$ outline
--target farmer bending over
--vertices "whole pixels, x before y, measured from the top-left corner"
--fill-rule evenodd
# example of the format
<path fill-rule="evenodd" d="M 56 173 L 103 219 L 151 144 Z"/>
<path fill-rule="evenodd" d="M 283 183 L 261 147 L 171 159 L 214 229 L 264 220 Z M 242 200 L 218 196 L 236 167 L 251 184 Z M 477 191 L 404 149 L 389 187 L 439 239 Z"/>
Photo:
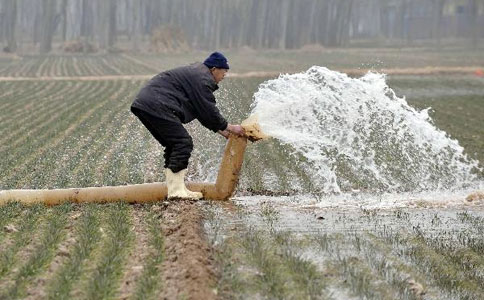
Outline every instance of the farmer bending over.
<path fill-rule="evenodd" d="M 131 107 L 132 111 L 160 144 L 165 147 L 164 155 L 165 161 L 165 172 L 168 191 L 168 198 L 199 199 L 203 197 L 202 193 L 189 191 L 185 185 L 184 180 L 189 160 L 193 147 L 192 139 L 182 124 L 188 123 L 195 119 L 199 120 L 203 126 L 228 138 L 229 133 L 244 135 L 244 129 L 239 125 L 228 124 L 217 108 L 213 92 L 218 89 L 218 84 L 224 77 L 229 68 L 226 57 L 218 52 L 214 52 L 202 63 L 197 63 L 187 66 L 177 68 L 160 73 L 151 79 L 138 93 Z"/>

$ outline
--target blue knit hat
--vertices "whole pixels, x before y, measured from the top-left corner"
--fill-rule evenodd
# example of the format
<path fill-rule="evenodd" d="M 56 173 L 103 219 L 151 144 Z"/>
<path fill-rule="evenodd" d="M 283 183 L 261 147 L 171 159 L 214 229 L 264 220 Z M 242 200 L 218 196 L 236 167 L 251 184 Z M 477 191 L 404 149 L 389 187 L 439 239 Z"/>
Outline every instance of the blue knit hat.
<path fill-rule="evenodd" d="M 225 56 L 219 52 L 213 52 L 204 62 L 205 65 L 210 68 L 214 67 L 216 68 L 225 69 L 229 69 L 229 64 L 228 66 L 227 60 Z"/>

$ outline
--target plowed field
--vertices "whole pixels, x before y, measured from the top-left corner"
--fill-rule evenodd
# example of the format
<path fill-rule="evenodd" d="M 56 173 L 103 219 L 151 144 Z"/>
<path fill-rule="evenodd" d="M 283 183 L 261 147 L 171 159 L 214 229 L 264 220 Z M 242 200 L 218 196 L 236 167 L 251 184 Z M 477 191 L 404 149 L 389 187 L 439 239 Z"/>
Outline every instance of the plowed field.
<path fill-rule="evenodd" d="M 192 202 L 166 202 L 142 205 L 111 204 L 65 205 L 54 207 L 35 206 L 25 207 L 14 202 L 0 208 L 0 299 L 365 299 L 481 299 L 484 292 L 484 200 L 449 205 L 410 198 L 407 207 L 383 209 L 358 204 L 359 194 L 347 200 L 357 203 L 351 208 L 322 208 L 318 205 L 326 196 L 315 190 L 305 174 L 305 166 L 289 156 L 292 150 L 274 140 L 249 145 L 235 199 L 228 203 Z M 85 187 L 163 181 L 163 150 L 128 110 L 133 97 L 149 76 L 159 70 L 198 59 L 197 55 L 162 57 L 145 57 L 124 54 L 105 56 L 34 56 L 0 60 L 0 77 L 19 78 L 0 82 L 0 189 Z M 484 111 L 484 79 L 471 75 L 390 76 L 388 84 L 417 108 L 433 107 L 432 116 L 437 126 L 446 131 L 464 146 L 469 156 L 484 162 L 484 128 L 482 122 Z M 225 141 L 194 122 L 186 127 L 194 137 L 195 149 L 191 159 L 188 180 L 214 181 Z M 247 116 L 254 91 L 268 77 L 243 77 L 225 79 L 216 95 L 223 114 L 235 124 Z M 269 68 L 249 68 L 239 60 L 234 61 L 235 72 L 291 70 L 306 67 L 295 59 L 289 64 L 275 55 L 263 54 L 275 63 Z M 440 66 L 437 62 L 453 53 L 440 56 L 425 56 L 429 66 Z M 484 65 L 482 54 L 472 54 L 472 65 Z M 361 54 L 347 52 L 354 61 L 364 61 Z M 355 63 L 347 65 L 340 61 L 338 67 L 355 68 Z M 449 59 L 448 67 L 459 67 L 459 63 Z M 313 53 L 308 59 L 318 63 L 320 59 Z M 396 63 L 381 66 L 392 68 L 403 67 Z M 76 80 L 80 77 L 92 76 L 87 80 Z M 336 53 L 328 53 L 329 57 L 337 57 Z M 48 80 L 59 76 L 62 80 Z"/>

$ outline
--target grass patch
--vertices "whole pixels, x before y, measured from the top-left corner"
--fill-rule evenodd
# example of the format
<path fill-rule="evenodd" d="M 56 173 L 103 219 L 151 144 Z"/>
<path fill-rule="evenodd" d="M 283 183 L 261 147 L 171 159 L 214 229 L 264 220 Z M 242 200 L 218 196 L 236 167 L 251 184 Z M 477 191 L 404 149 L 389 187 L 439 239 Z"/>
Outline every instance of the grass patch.
<path fill-rule="evenodd" d="M 382 236 L 388 241 L 392 243 L 394 248 L 399 248 L 398 255 L 410 258 L 416 268 L 424 272 L 431 277 L 433 281 L 436 285 L 452 294 L 455 297 L 459 297 L 465 299 L 478 299 L 484 292 L 482 285 L 477 282 L 473 279 L 469 277 L 459 264 L 454 263 L 447 252 L 441 253 L 427 244 L 427 240 L 422 233 L 416 230 L 416 234 L 412 235 L 408 234 L 392 233 L 388 231 Z"/>
<path fill-rule="evenodd" d="M 458 266 L 460 272 L 468 279 L 476 281 L 479 285 L 484 286 L 484 256 L 481 254 L 484 253 L 484 238 L 480 235 L 475 235 L 468 231 L 464 231 L 456 235 L 445 236 L 439 235 L 435 237 L 421 237 L 425 243 L 437 253 L 447 258 L 454 265 Z"/>
<path fill-rule="evenodd" d="M 8 202 L 6 205 L 0 206 L 0 227 L 2 227 L 7 224 L 10 220 L 16 217 L 20 214 L 22 209 L 24 208 L 23 205 L 18 202 L 15 202 L 11 201 L 13 202 Z"/>
<path fill-rule="evenodd" d="M 232 238 L 226 239 L 218 249 L 217 256 L 222 263 L 220 269 L 222 282 L 218 282 L 222 289 L 223 293 L 231 298 L 254 296 L 254 293 L 263 295 L 269 299 L 325 299 L 329 297 L 325 290 L 325 281 L 322 274 L 312 262 L 302 256 L 301 251 L 305 247 L 288 231 L 275 231 L 276 224 L 280 217 L 279 211 L 270 203 L 262 203 L 259 214 L 267 226 L 267 231 L 258 230 L 254 228 L 242 226 L 242 231 Z M 247 276 L 239 274 L 238 268 L 246 269 Z"/>
<path fill-rule="evenodd" d="M 8 225 L 9 222 L 17 218 L 20 214 L 23 207 L 23 205 L 18 202 L 8 202 L 6 205 L 0 206 L 0 243 L 2 242 L 5 237 L 5 233 L 6 231 L 4 226 Z"/>
<path fill-rule="evenodd" d="M 124 261 L 129 248 L 134 237 L 131 228 L 132 224 L 129 218 L 129 206 L 124 203 L 117 203 L 104 206 L 107 211 L 106 223 L 107 223 L 106 237 L 100 254 L 100 258 L 93 273 L 90 277 L 86 289 L 86 299 L 109 299 L 115 296 L 117 284 L 122 274 Z"/>
<path fill-rule="evenodd" d="M 29 279 L 37 275 L 51 260 L 54 256 L 55 251 L 65 234 L 65 225 L 68 219 L 68 212 L 72 210 L 72 205 L 69 203 L 53 208 L 48 217 L 45 229 L 42 234 L 39 245 L 36 246 L 28 260 L 22 266 L 14 279 L 14 284 L 5 291 L 0 298 L 5 299 L 15 299 L 23 297 L 27 286 L 30 281 Z"/>
<path fill-rule="evenodd" d="M 159 288 L 161 284 L 161 280 L 159 275 L 161 271 L 160 267 L 164 257 L 164 241 L 161 228 L 161 225 L 157 214 L 150 212 L 146 221 L 149 233 L 149 239 L 150 253 L 145 260 L 142 274 L 137 280 L 136 287 L 131 299 L 155 299 L 155 293 Z"/>
<path fill-rule="evenodd" d="M 326 299 L 330 297 L 325 294 L 326 283 L 322 274 L 317 270 L 316 265 L 307 259 L 303 258 L 301 254 L 301 249 L 304 249 L 304 246 L 297 242 L 289 232 L 277 233 L 275 240 L 279 246 L 281 264 L 286 266 L 287 273 L 296 286 L 295 290 L 300 292 L 297 298 L 304 299 Z"/>
<path fill-rule="evenodd" d="M 242 233 L 241 243 L 246 253 L 246 257 L 247 261 L 255 266 L 260 272 L 260 273 L 256 275 L 256 285 L 261 292 L 269 298 L 276 299 L 287 299 L 289 296 L 289 291 L 283 276 L 282 266 L 278 262 L 272 247 L 267 243 L 267 239 L 262 232 L 251 228 L 250 228 Z"/>
<path fill-rule="evenodd" d="M 13 234 L 12 243 L 0 255 L 0 278 L 7 274 L 10 270 L 16 263 L 17 259 L 16 255 L 20 249 L 25 248 L 31 241 L 33 236 L 36 232 L 36 228 L 35 226 L 41 214 L 45 208 L 40 205 L 36 205 L 26 208 L 25 212 L 18 226 L 18 231 Z M 11 212 L 13 211 L 4 206 L 7 215 L 9 210 Z"/>
<path fill-rule="evenodd" d="M 355 235 L 353 242 L 358 244 L 358 251 L 368 261 L 370 266 L 394 288 L 398 292 L 401 299 L 420 299 L 426 292 L 426 287 L 425 276 L 423 276 L 414 269 L 405 264 L 400 258 L 392 253 L 392 249 L 384 241 L 373 234 L 367 233 L 360 238 L 359 236 Z"/>
<path fill-rule="evenodd" d="M 348 288 L 354 295 L 363 296 L 367 299 L 395 299 L 396 293 L 393 287 L 385 281 L 383 277 L 379 273 L 372 269 L 367 257 L 360 254 L 358 249 L 361 249 L 360 239 L 348 240 L 349 235 L 335 234 L 329 235 L 326 233 L 318 233 L 312 240 L 319 250 L 323 251 L 327 254 L 328 258 L 325 263 L 326 272 L 338 278 L 337 284 L 344 287 Z"/>
<path fill-rule="evenodd" d="M 101 234 L 99 230 L 100 221 L 99 218 L 99 211 L 100 207 L 97 205 L 87 204 L 82 207 L 82 214 L 75 229 L 76 242 L 69 254 L 69 258 L 52 279 L 48 289 L 47 299 L 70 299 L 70 295 L 73 285 L 80 276 L 84 266 L 84 262 L 91 254 L 95 246 L 100 239 Z"/>
<path fill-rule="evenodd" d="M 458 213 L 458 218 L 461 222 L 465 223 L 470 224 L 472 228 L 476 230 L 479 235 L 484 235 L 484 217 L 479 217 L 471 215 L 469 212 L 465 211 L 464 212 Z"/>
<path fill-rule="evenodd" d="M 214 252 L 214 256 L 218 269 L 217 291 L 220 299 L 244 299 L 246 294 L 247 285 L 241 277 L 241 273 L 238 268 L 237 252 L 234 243 L 231 239 L 226 239 L 224 243 L 217 247 Z"/>
<path fill-rule="evenodd" d="M 247 285 L 241 277 L 241 273 L 239 270 L 239 257 L 241 253 L 237 239 L 225 235 L 225 221 L 222 208 L 215 203 L 209 201 L 204 208 L 203 212 L 205 224 L 204 225 L 210 247 L 213 251 L 213 256 L 215 261 L 217 276 L 217 282 L 216 286 L 217 294 L 219 299 L 242 299 L 246 298 L 246 291 Z M 237 206 L 235 213 L 239 214 L 244 212 Z"/>

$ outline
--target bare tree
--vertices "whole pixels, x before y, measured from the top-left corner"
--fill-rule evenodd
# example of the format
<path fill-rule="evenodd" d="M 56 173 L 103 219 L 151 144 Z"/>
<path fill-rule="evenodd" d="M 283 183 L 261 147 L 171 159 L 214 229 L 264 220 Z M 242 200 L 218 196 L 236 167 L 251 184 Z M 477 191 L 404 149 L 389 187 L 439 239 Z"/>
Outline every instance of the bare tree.
<path fill-rule="evenodd" d="M 166 44 L 172 45 L 173 50 L 183 43 L 184 50 L 188 46 L 205 49 L 242 47 L 289 49 L 297 48 L 310 43 L 319 43 L 328 47 L 347 46 L 351 40 L 362 39 L 374 42 L 396 38 L 409 44 L 416 38 L 440 43 L 441 39 L 455 35 L 468 36 L 470 45 L 477 47 L 482 30 L 478 26 L 484 20 L 481 11 L 482 0 L 297 0 L 0 0 L 1 5 L 0 26 L 0 38 L 7 43 L 5 48 L 14 51 L 19 40 L 33 42 L 44 53 L 49 52 L 54 38 L 63 41 L 80 38 L 86 45 L 82 49 L 89 49 L 93 45 L 105 50 L 113 49 L 119 34 L 127 36 L 133 51 L 140 51 L 140 44 L 145 44 L 145 37 L 164 32 Z M 457 9 L 448 11 L 449 15 L 444 16 L 444 8 L 452 3 Z"/>
<path fill-rule="evenodd" d="M 4 4 L 5 32 L 6 39 L 7 43 L 7 47 L 6 48 L 7 52 L 16 52 L 17 48 L 16 34 L 15 34 L 17 19 L 17 0 L 6 0 Z"/>
<path fill-rule="evenodd" d="M 68 0 L 62 0 L 61 6 L 62 24 L 62 40 L 65 41 L 66 41 L 67 37 L 67 8 Z"/>
<path fill-rule="evenodd" d="M 39 49 L 41 53 L 47 53 L 51 51 L 52 47 L 52 41 L 54 33 L 55 27 L 55 0 L 43 0 L 43 12 L 41 30 L 41 34 L 40 47 Z"/>
<path fill-rule="evenodd" d="M 329 25 L 330 27 L 327 43 L 330 46 L 339 46 L 343 45 L 349 33 L 349 20 L 351 16 L 351 12 L 353 4 L 353 0 L 339 0 L 332 3 L 331 9 L 330 20 L 333 26 Z"/>
<path fill-rule="evenodd" d="M 286 49 L 287 30 L 288 24 L 289 8 L 290 4 L 290 0 L 282 0 L 281 7 L 280 25 L 281 31 L 281 35 L 279 41 L 279 48 L 282 49 Z"/>
<path fill-rule="evenodd" d="M 117 31 L 116 26 L 116 0 L 109 0 L 109 5 L 106 18 L 107 17 L 109 21 L 108 24 L 107 38 L 108 42 L 108 47 L 111 47 L 110 48 L 115 44 Z"/>
<path fill-rule="evenodd" d="M 479 28 L 478 23 L 478 17 L 479 9 L 477 0 L 470 0 L 470 4 L 469 5 L 471 13 L 470 25 L 471 31 L 472 41 L 472 45 L 473 49 L 478 47 L 479 35 L 481 28 Z"/>
<path fill-rule="evenodd" d="M 141 26 L 142 28 L 142 20 L 141 16 L 142 6 L 142 0 L 133 0 L 132 7 L 132 28 L 131 32 L 132 38 L 132 50 L 134 51 L 138 51 L 139 49 L 139 36 L 142 35 Z"/>
<path fill-rule="evenodd" d="M 407 45 L 411 43 L 411 36 L 409 28 L 409 12 L 408 14 L 409 8 L 409 0 L 401 0 L 400 9 L 400 19 L 401 23 L 400 27 L 401 29 L 402 39 L 406 41 Z"/>
<path fill-rule="evenodd" d="M 255 29 L 253 33 L 255 37 L 254 44 L 255 48 L 262 48 L 264 43 L 264 38 L 265 24 L 266 26 L 265 20 L 267 11 L 268 1 L 255 1 L 256 4 L 254 6 L 254 11 L 256 18 L 256 22 L 254 23 L 255 27 L 254 29 Z"/>
<path fill-rule="evenodd" d="M 108 50 L 114 45 L 116 38 L 116 0 L 103 0 L 96 3 L 97 12 L 95 20 L 95 26 L 98 38 L 99 47 L 104 50 Z"/>
<path fill-rule="evenodd" d="M 433 0 L 432 3 L 432 9 L 434 13 L 434 26 L 432 32 L 433 37 L 438 45 L 440 45 L 441 41 L 442 31 L 442 25 L 443 27 L 442 21 L 446 0 Z"/>

